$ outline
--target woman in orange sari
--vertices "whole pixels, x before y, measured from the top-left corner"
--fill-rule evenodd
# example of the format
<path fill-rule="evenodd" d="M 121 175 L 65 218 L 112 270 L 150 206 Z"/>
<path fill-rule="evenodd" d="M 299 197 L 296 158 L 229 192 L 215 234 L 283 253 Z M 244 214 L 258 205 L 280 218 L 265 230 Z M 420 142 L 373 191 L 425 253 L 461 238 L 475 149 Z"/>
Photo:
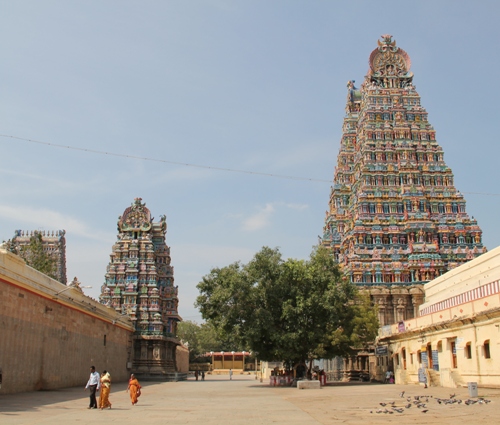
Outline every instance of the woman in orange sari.
<path fill-rule="evenodd" d="M 137 404 L 138 400 L 138 398 L 141 394 L 140 389 L 142 388 L 141 387 L 138 381 L 135 377 L 133 373 L 131 375 L 128 386 L 127 391 L 129 391 L 130 396 L 132 404 L 133 405 Z"/>
<path fill-rule="evenodd" d="M 99 407 L 101 410 L 105 408 L 107 408 L 111 409 L 111 404 L 109 400 L 109 396 L 111 383 L 111 378 L 109 373 L 105 370 L 104 370 L 102 374 L 100 379 L 101 383 L 101 392 L 99 400 Z"/>

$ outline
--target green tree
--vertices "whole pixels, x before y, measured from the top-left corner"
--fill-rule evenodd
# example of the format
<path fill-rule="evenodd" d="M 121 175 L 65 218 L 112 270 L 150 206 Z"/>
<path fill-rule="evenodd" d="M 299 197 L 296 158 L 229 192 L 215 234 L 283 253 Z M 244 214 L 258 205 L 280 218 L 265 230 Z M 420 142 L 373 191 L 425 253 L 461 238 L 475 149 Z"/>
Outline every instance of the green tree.
<path fill-rule="evenodd" d="M 356 302 L 357 290 L 341 273 L 327 250 L 323 248 L 315 248 L 308 261 L 291 259 L 284 261 L 279 250 L 265 247 L 246 265 L 235 263 L 223 268 L 214 269 L 197 285 L 200 292 L 196 303 L 205 319 L 222 335 L 232 335 L 234 339 L 258 354 L 261 360 L 281 360 L 293 363 L 321 357 L 330 358 L 337 355 L 344 356 L 361 344 L 374 339 L 373 323 L 377 326 L 376 316 L 370 312 L 374 309 L 363 300 Z"/>
<path fill-rule="evenodd" d="M 199 357 L 200 351 L 198 338 L 200 330 L 200 326 L 196 323 L 191 321 L 183 321 L 178 323 L 177 330 L 177 337 L 183 342 L 188 344 L 189 350 L 189 359 L 192 363 L 198 355 Z"/>
<path fill-rule="evenodd" d="M 211 351 L 226 351 L 228 352 L 233 350 L 237 351 L 245 349 L 244 347 L 240 347 L 234 340 L 231 335 L 222 334 L 222 336 L 211 323 L 206 323 L 198 324 L 192 321 L 183 321 L 178 324 L 177 331 L 177 337 L 187 344 L 188 342 L 190 358 L 190 362 L 195 362 L 200 359 L 201 356 Z"/>
<path fill-rule="evenodd" d="M 4 242 L 6 249 L 23 258 L 27 265 L 52 278 L 57 280 L 57 260 L 55 256 L 49 252 L 45 252 L 41 232 L 35 232 L 30 238 L 30 244 L 21 246 L 15 240 L 10 240 Z"/>

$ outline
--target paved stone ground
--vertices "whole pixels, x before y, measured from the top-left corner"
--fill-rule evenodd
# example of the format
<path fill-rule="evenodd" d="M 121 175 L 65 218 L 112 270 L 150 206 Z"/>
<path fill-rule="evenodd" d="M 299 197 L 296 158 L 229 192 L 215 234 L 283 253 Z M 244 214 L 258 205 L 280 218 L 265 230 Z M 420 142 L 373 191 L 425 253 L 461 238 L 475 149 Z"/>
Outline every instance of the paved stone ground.
<path fill-rule="evenodd" d="M 205 381 L 196 381 L 192 378 L 185 382 L 169 383 L 143 383 L 142 395 L 137 406 L 131 406 L 124 382 L 113 385 L 110 399 L 113 404 L 112 409 L 102 411 L 88 408 L 88 393 L 81 388 L 0 396 L 0 425 L 20 425 L 37 424 L 64 425 L 72 423 L 87 424 L 226 424 L 341 424 L 459 424 L 499 424 L 500 389 L 479 389 L 479 396 L 492 401 L 487 404 L 438 404 L 435 398 L 448 398 L 454 392 L 457 398 L 468 400 L 467 389 L 430 388 L 426 389 L 416 386 L 369 384 L 343 384 L 328 386 L 318 390 L 300 390 L 288 387 L 271 387 L 258 381 L 252 376 L 234 376 L 231 382 L 227 376 L 207 376 Z M 429 397 L 425 408 L 420 409 L 414 405 L 402 413 L 375 413 L 389 408 L 392 401 L 397 407 L 408 404 L 407 398 L 422 395 Z M 405 390 L 404 399 L 398 395 Z M 382 407 L 378 404 L 385 403 L 389 406 Z"/>

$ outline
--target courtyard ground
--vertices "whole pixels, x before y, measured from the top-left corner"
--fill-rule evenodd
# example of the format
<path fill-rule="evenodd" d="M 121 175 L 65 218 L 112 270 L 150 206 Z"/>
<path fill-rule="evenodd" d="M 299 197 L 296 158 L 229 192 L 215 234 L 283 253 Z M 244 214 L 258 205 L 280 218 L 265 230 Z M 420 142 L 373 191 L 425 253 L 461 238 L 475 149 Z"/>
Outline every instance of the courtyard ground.
<path fill-rule="evenodd" d="M 192 378 L 185 382 L 169 383 L 142 382 L 142 394 L 136 407 L 131 405 L 124 383 L 113 384 L 110 397 L 113 407 L 109 410 L 86 409 L 89 403 L 88 394 L 82 387 L 53 391 L 46 391 L 0 396 L 0 425 L 48 424 L 59 425 L 76 423 L 85 424 L 152 424 L 312 424 L 457 424 L 499 424 L 500 390 L 479 388 L 479 396 L 492 402 L 466 405 L 465 401 L 469 399 L 467 389 L 426 388 L 414 385 L 410 386 L 357 383 L 326 386 L 319 390 L 300 390 L 288 387 L 271 387 L 265 383 L 261 383 L 252 376 L 234 376 L 231 382 L 227 376 L 207 376 L 205 381 L 196 381 Z M 463 400 L 461 404 L 439 404 L 437 399 L 449 399 L 453 393 L 456 399 Z M 426 405 L 418 408 L 415 398 L 420 396 L 419 402 Z M 403 407 L 402 414 L 393 409 L 392 401 L 395 408 Z"/>

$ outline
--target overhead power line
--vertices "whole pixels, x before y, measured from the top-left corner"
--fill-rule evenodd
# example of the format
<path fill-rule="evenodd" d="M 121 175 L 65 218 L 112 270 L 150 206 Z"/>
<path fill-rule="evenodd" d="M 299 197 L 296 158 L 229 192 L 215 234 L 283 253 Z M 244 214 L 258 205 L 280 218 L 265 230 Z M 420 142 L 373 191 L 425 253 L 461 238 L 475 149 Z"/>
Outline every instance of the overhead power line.
<path fill-rule="evenodd" d="M 176 165 L 213 170 L 231 172 L 277 178 L 293 180 L 327 183 L 332 184 L 332 180 L 321 179 L 293 176 L 245 170 L 211 166 L 189 163 L 153 158 L 134 155 L 124 154 L 113 152 L 109 152 L 72 146 L 40 141 L 16 136 L 0 134 L 0 137 L 8 138 L 52 147 L 67 149 L 95 154 L 126 158 L 147 161 Z M 486 196 L 500 196 L 500 193 L 469 192 L 461 191 L 461 193 L 466 194 Z"/>
<path fill-rule="evenodd" d="M 30 139 L 9 135 L 0 134 L 0 137 L 2 137 L 38 144 L 47 146 L 67 149 L 84 152 L 132 159 L 155 162 L 177 165 L 190 167 L 220 171 L 232 172 L 270 177 L 285 179 L 327 183 L 332 183 L 332 181 L 330 180 L 302 177 L 276 174 L 245 170 L 211 166 L 189 163 L 147 157 L 103 151 L 58 144 L 46 142 Z"/>

